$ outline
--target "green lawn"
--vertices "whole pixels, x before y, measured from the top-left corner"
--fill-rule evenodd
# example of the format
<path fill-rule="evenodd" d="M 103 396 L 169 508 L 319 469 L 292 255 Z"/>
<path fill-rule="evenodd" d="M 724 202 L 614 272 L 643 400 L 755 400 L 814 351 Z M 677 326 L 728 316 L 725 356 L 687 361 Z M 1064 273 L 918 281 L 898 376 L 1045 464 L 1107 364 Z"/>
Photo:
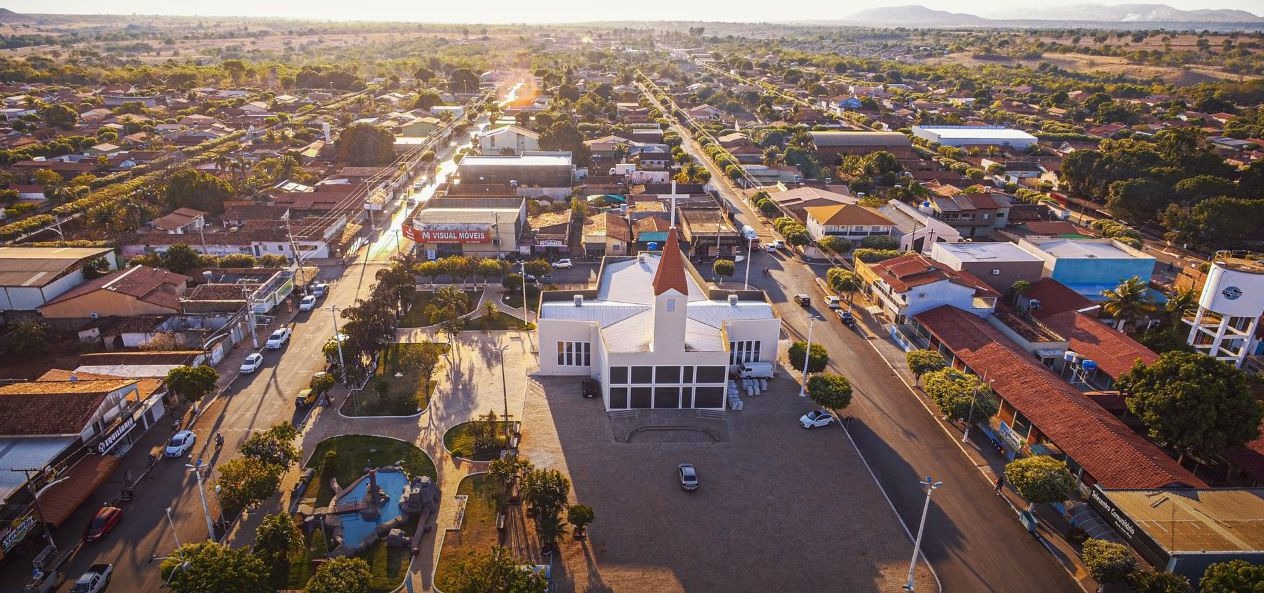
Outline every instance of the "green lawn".
<path fill-rule="evenodd" d="M 466 326 L 466 330 L 479 330 L 483 331 L 496 330 L 523 330 L 534 329 L 534 324 L 525 322 L 510 314 L 498 312 L 494 319 L 489 319 L 486 315 L 470 320 Z"/>
<path fill-rule="evenodd" d="M 434 577 L 434 585 L 439 589 L 448 588 L 461 563 L 473 555 L 489 553 L 499 542 L 499 534 L 496 527 L 497 507 L 495 496 L 485 490 L 486 473 L 467 476 L 459 485 L 456 494 L 468 496 L 462 526 L 459 535 L 453 534 L 445 539 Z"/>
<path fill-rule="evenodd" d="M 507 433 L 510 423 L 499 421 L 497 425 L 497 435 L 500 446 L 490 449 L 475 449 L 473 438 L 469 431 L 475 422 L 467 422 L 459 424 L 449 429 L 444 436 L 444 445 L 453 455 L 476 461 L 489 461 L 498 458 L 501 450 L 508 445 L 508 437 Z"/>
<path fill-rule="evenodd" d="M 502 303 L 508 306 L 521 309 L 522 303 L 522 294 L 521 289 L 517 290 L 505 290 Z M 528 290 L 527 299 L 530 310 L 538 312 L 539 298 L 539 289 L 528 286 Z"/>
<path fill-rule="evenodd" d="M 435 371 L 430 382 L 424 386 L 419 372 L 415 370 L 403 370 L 399 368 L 399 360 L 411 351 L 432 349 L 442 356 L 450 347 L 442 343 L 397 343 L 386 346 L 380 354 L 378 369 L 374 378 L 353 398 L 348 398 L 342 406 L 342 412 L 347 415 L 366 416 L 406 416 L 415 414 L 427 407 L 437 383 L 435 379 L 441 375 L 443 360 Z M 378 383 L 385 383 L 385 391 L 378 391 Z M 402 376 L 397 377 L 396 372 L 403 372 Z"/>
<path fill-rule="evenodd" d="M 328 483 L 334 477 L 345 487 L 364 474 L 365 467 L 378 467 L 402 461 L 402 466 L 409 475 L 425 475 L 434 480 L 437 474 L 433 461 L 420 449 L 408 443 L 383 437 L 359 435 L 348 435 L 330 438 L 319 443 L 307 466 L 318 471 L 304 495 L 309 498 L 315 497 L 316 506 L 327 505 L 334 494 Z M 387 593 L 398 587 L 406 574 L 411 550 L 407 548 L 389 548 L 384 541 L 380 541 L 357 556 L 369 564 L 372 576 L 371 593 Z M 289 566 L 272 572 L 271 583 L 279 589 L 301 590 L 313 574 L 311 564 L 313 559 L 323 557 L 326 552 L 326 544 L 322 535 L 318 531 L 304 540 L 302 548 L 291 554 Z M 333 450 L 338 454 L 330 467 L 323 467 L 326 452 Z M 416 531 L 417 523 L 415 518 L 402 528 L 410 535 Z"/>
<path fill-rule="evenodd" d="M 339 484 L 345 487 L 364 474 L 365 467 L 378 467 L 403 461 L 402 466 L 409 475 L 425 475 L 437 480 L 437 474 L 434 463 L 427 454 L 412 444 L 390 438 L 360 435 L 343 435 L 319 442 L 307 466 L 318 470 L 304 496 L 308 498 L 316 497 L 316 507 L 327 505 L 334 494 L 329 488 L 330 478 L 337 478 Z M 325 456 L 329 450 L 335 451 L 337 456 L 332 467 L 322 467 Z"/>
<path fill-rule="evenodd" d="M 399 327 L 404 328 L 409 328 L 422 327 L 428 325 L 423 313 L 425 308 L 430 302 L 434 292 L 416 292 L 412 304 L 405 315 L 399 323 Z"/>

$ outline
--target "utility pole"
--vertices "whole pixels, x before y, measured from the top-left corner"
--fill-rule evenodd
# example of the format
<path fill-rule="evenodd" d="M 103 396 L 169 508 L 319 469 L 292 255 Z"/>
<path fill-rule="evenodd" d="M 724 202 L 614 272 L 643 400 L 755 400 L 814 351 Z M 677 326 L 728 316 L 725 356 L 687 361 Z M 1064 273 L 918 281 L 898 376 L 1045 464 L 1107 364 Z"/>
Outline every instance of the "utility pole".
<path fill-rule="evenodd" d="M 245 299 L 248 323 L 253 347 L 255 350 L 259 349 L 259 345 L 256 332 L 256 325 L 257 321 L 253 307 L 253 301 L 250 287 L 244 284 L 242 288 Z"/>
<path fill-rule="evenodd" d="M 208 531 L 208 536 L 211 541 L 217 541 L 213 522 L 205 496 L 205 489 L 201 469 L 204 465 L 202 459 L 199 458 L 195 464 L 186 464 L 186 468 L 195 474 L 198 487 L 198 491 L 205 518 Z"/>
<path fill-rule="evenodd" d="M 973 411 L 980 391 L 976 388 L 972 398 L 962 442 L 964 443 L 968 442 L 970 430 L 972 426 L 972 421 Z M 992 381 L 987 381 L 988 387 L 991 390 Z"/>
<path fill-rule="evenodd" d="M 525 265 L 526 261 L 525 259 L 520 261 L 522 273 L 521 275 L 522 279 L 522 304 L 524 311 L 524 320 L 530 322 L 530 311 L 527 303 L 526 276 Z"/>
<path fill-rule="evenodd" d="M 749 290 L 749 282 L 750 266 L 753 248 L 753 239 L 748 239 L 748 251 L 746 260 L 746 264 L 744 286 L 744 290 Z"/>
<path fill-rule="evenodd" d="M 181 544 L 178 535 L 178 533 L 171 514 L 171 508 L 169 505 L 165 510 L 167 519 L 172 530 L 173 539 L 175 540 L 177 551 L 181 546 Z"/>
<path fill-rule="evenodd" d="M 11 468 L 11 471 L 19 471 L 23 472 L 26 480 L 26 486 L 33 498 L 33 504 L 37 519 L 41 525 L 49 546 L 52 546 L 55 554 L 57 547 L 55 541 L 47 523 L 44 518 L 44 514 L 39 502 L 39 496 L 54 485 L 67 479 L 65 477 L 52 481 L 44 486 L 38 491 L 35 490 L 31 480 L 31 476 L 32 472 L 44 473 L 48 468 Z"/>
<path fill-rule="evenodd" d="M 812 337 L 814 326 L 814 322 L 818 319 L 814 315 L 809 317 L 808 325 L 809 327 L 805 352 L 805 359 L 803 365 L 799 397 L 806 397 L 806 384 L 812 344 Z"/>
<path fill-rule="evenodd" d="M 923 537 L 925 525 L 932 493 L 943 485 L 942 481 L 934 481 L 929 475 L 919 483 L 926 488 L 926 497 L 923 512 L 920 521 L 913 552 L 908 571 L 906 583 L 903 587 L 904 590 L 911 593 L 915 590 L 915 570 L 917 559 L 920 553 L 920 547 Z"/>
<path fill-rule="evenodd" d="M 339 357 L 340 373 L 342 376 L 342 381 L 345 385 L 347 375 L 345 366 L 345 362 L 342 345 L 342 339 L 338 327 L 337 317 L 338 305 L 331 305 L 330 308 L 333 318 L 334 332 L 334 340 L 337 346 Z"/>

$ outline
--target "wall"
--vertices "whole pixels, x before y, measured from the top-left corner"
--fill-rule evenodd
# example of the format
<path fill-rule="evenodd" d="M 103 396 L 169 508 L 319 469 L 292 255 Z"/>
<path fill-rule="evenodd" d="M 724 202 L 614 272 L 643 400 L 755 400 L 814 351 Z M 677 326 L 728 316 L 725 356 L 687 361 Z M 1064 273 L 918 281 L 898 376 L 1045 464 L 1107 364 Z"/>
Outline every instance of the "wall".
<path fill-rule="evenodd" d="M 1114 286 L 1136 275 L 1148 284 L 1155 264 L 1154 260 L 1138 259 L 1073 259 L 1061 258 L 1052 263 L 1051 278 L 1069 286 L 1080 285 L 1105 285 Z"/>
<path fill-rule="evenodd" d="M 597 374 L 593 369 L 598 369 L 597 360 L 589 360 L 593 363 L 590 367 L 557 365 L 556 345 L 559 341 L 590 342 L 592 350 L 591 359 L 597 359 L 597 338 L 598 331 L 595 323 L 587 321 L 549 319 L 545 318 L 538 321 L 538 344 L 540 368 L 539 373 L 543 375 L 572 376 L 592 376 Z"/>
<path fill-rule="evenodd" d="M 64 301 L 45 306 L 40 309 L 41 315 L 49 319 L 66 318 L 89 318 L 94 312 L 102 317 L 110 316 L 129 317 L 140 315 L 167 315 L 179 312 L 177 311 L 139 300 L 134 297 L 106 290 L 98 290 Z"/>
<path fill-rule="evenodd" d="M 980 261 L 978 262 L 962 262 L 960 269 L 972 273 L 983 281 L 1003 294 L 1008 293 L 1013 283 L 1019 280 L 1034 282 L 1041 278 L 1043 271 L 1043 263 L 1039 261 L 1021 261 L 1011 262 L 989 261 Z M 999 274 L 993 275 L 992 270 L 999 270 Z"/>
<path fill-rule="evenodd" d="M 729 341 L 735 341 L 756 340 L 760 341 L 760 362 L 776 362 L 778 352 L 778 342 L 780 335 L 781 321 L 778 317 L 771 319 L 735 320 L 723 323 Z"/>

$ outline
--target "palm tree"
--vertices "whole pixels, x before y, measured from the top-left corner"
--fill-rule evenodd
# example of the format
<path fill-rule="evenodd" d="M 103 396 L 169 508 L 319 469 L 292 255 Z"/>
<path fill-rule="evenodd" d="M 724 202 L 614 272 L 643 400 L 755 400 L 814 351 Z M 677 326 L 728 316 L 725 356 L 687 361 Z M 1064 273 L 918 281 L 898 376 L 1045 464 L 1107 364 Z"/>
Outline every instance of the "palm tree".
<path fill-rule="evenodd" d="M 1153 302 L 1148 293 L 1148 285 L 1138 277 L 1134 276 L 1123 282 L 1113 290 L 1105 290 L 1101 293 L 1106 299 L 1102 309 L 1117 320 L 1116 329 L 1122 331 L 1127 323 L 1134 322 L 1152 310 Z"/>
<path fill-rule="evenodd" d="M 1191 288 L 1188 289 L 1178 290 L 1166 301 L 1165 309 L 1171 317 L 1171 324 L 1178 325 L 1186 314 L 1197 309 L 1199 295 Z"/>

